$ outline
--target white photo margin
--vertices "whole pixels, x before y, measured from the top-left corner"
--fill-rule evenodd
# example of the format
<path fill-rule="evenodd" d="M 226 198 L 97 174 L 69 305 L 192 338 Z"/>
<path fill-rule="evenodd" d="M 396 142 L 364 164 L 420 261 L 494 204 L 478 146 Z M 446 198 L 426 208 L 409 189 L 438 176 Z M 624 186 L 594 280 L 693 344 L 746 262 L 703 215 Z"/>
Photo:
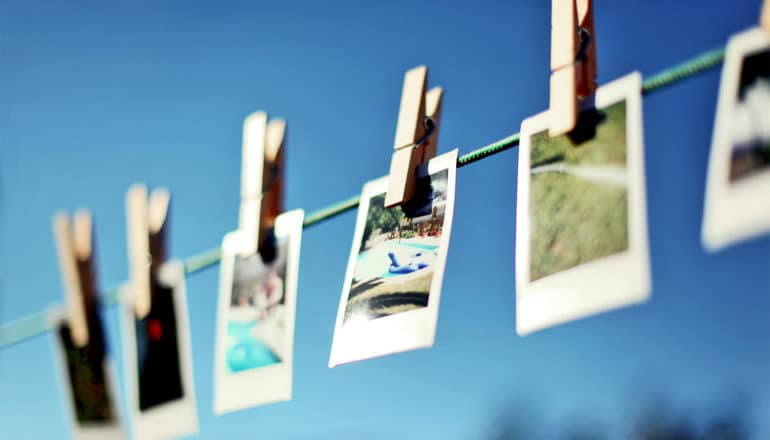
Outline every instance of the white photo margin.
<path fill-rule="evenodd" d="M 596 108 L 601 109 L 622 101 L 626 101 L 626 136 L 628 184 L 628 227 L 629 241 L 627 250 L 570 268 L 534 281 L 530 281 L 530 220 L 529 216 L 530 160 L 531 136 L 549 129 L 548 113 L 544 112 L 527 119 L 522 123 L 519 151 L 516 220 L 516 325 L 518 335 L 524 335 L 551 326 L 631 304 L 643 302 L 648 299 L 651 287 L 644 170 L 644 152 L 641 91 L 642 79 L 637 71 L 598 88 L 595 97 Z"/>

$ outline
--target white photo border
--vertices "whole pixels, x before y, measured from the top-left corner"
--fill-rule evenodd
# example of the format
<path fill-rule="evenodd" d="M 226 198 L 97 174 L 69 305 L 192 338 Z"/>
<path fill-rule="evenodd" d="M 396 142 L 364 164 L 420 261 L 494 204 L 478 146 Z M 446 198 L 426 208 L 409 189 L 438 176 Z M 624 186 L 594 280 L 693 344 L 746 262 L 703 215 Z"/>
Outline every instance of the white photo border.
<path fill-rule="evenodd" d="M 134 325 L 134 317 L 133 294 L 129 285 L 124 285 L 121 291 L 121 326 L 124 351 L 124 376 L 127 400 L 131 417 L 133 437 L 141 439 L 148 438 L 174 438 L 197 433 L 199 428 L 193 379 L 193 363 L 186 288 L 184 262 L 173 260 L 163 264 L 159 270 L 159 281 L 172 289 L 177 327 L 177 347 L 179 351 L 180 370 L 184 394 L 182 398 L 141 411 L 139 406 L 138 373 L 136 366 L 136 339 Z"/>
<path fill-rule="evenodd" d="M 737 34 L 730 38 L 726 51 L 720 84 L 718 103 L 709 161 L 702 231 L 702 244 L 708 251 L 715 252 L 731 244 L 745 240 L 770 231 L 770 205 L 767 192 L 770 187 L 770 169 L 732 183 L 729 179 L 729 168 L 733 146 L 730 117 L 738 100 L 737 95 L 743 61 L 746 57 L 764 50 L 770 50 L 770 35 L 761 28 L 755 27 Z"/>
<path fill-rule="evenodd" d="M 361 322 L 349 323 L 343 327 L 346 306 L 363 235 L 371 198 L 387 191 L 388 178 L 384 177 L 366 183 L 362 191 L 353 240 L 337 315 L 329 363 L 330 368 L 347 363 L 432 346 L 434 342 L 444 273 L 451 235 L 455 197 L 456 168 L 458 153 L 457 149 L 430 160 L 427 167 L 427 174 L 431 175 L 443 170 L 447 170 L 447 198 L 439 250 L 434 269 L 427 307 L 421 308 Z"/>
<path fill-rule="evenodd" d="M 59 326 L 66 320 L 66 310 L 54 306 L 47 311 L 47 319 L 52 328 L 52 341 L 54 353 L 55 368 L 57 372 L 57 381 L 63 397 L 63 405 L 68 424 L 71 430 L 72 438 L 76 440 L 94 440 L 103 439 L 107 440 L 127 438 L 122 418 L 117 379 L 116 366 L 108 351 L 105 355 L 102 367 L 106 376 L 105 384 L 110 394 L 110 403 L 112 404 L 115 418 L 114 422 L 102 426 L 98 425 L 83 424 L 78 421 L 73 402 L 74 398 L 71 386 L 65 351 L 62 345 L 58 330 Z"/>
<path fill-rule="evenodd" d="M 235 257 L 244 252 L 252 252 L 254 247 L 249 241 L 250 236 L 238 230 L 229 233 L 224 237 L 221 250 L 220 277 L 214 363 L 214 388 L 213 411 L 218 415 L 260 405 L 291 400 L 292 394 L 293 366 L 293 344 L 295 329 L 297 290 L 304 211 L 299 209 L 283 213 L 275 219 L 275 238 L 285 238 L 289 241 L 286 259 L 285 300 L 286 313 L 286 334 L 284 355 L 279 363 L 236 373 L 228 373 L 225 366 L 226 317 L 231 296 Z"/>
<path fill-rule="evenodd" d="M 628 218 L 629 244 L 627 250 L 576 266 L 534 281 L 530 281 L 529 198 L 531 137 L 549 128 L 549 119 L 547 111 L 523 120 L 519 147 L 516 222 L 516 324 L 518 335 L 524 335 L 558 324 L 628 305 L 647 301 L 651 288 L 644 168 L 644 152 L 641 91 L 642 81 L 640 73 L 634 72 L 599 88 L 595 96 L 596 108 L 601 109 L 622 101 L 626 101 L 626 135 L 628 183 Z"/>

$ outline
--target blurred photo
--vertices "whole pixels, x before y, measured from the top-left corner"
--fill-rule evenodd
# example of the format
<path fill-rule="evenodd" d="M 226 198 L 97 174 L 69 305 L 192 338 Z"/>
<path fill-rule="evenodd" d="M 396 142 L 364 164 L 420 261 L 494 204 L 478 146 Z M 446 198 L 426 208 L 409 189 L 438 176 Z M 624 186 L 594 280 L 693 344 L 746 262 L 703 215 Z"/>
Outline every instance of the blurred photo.
<path fill-rule="evenodd" d="M 67 381 L 71 392 L 72 405 L 77 422 L 85 426 L 96 425 L 109 425 L 117 423 L 116 409 L 113 405 L 114 398 L 109 381 L 106 365 L 106 355 L 101 333 L 95 332 L 90 332 L 88 344 L 83 347 L 77 347 L 72 340 L 69 326 L 63 321 L 56 331 L 61 346 L 65 361 Z"/>
<path fill-rule="evenodd" d="M 719 98 L 710 154 L 702 231 L 702 240 L 705 248 L 713 252 L 733 244 L 759 236 L 770 232 L 770 203 L 765 203 L 770 185 L 770 34 L 758 27 L 734 35 L 727 45 L 720 84 Z"/>
<path fill-rule="evenodd" d="M 523 335 L 551 326 L 647 300 L 651 285 L 648 245 L 644 171 L 644 146 L 642 126 L 641 75 L 633 73 L 598 88 L 593 106 L 582 110 L 576 127 L 568 134 L 553 137 L 549 135 L 549 112 L 543 112 L 522 122 L 516 208 L 516 332 Z"/>
<path fill-rule="evenodd" d="M 433 278 L 435 262 L 439 252 L 446 206 L 447 169 L 417 180 L 416 207 L 408 217 L 401 207 L 384 208 L 385 193 L 378 194 L 370 198 L 368 211 L 345 310 L 345 322 L 373 319 L 420 308 L 427 307 Z"/>
<path fill-rule="evenodd" d="M 276 219 L 268 244 L 257 251 L 256 237 L 240 229 L 226 234 L 222 242 L 215 350 L 214 394 L 214 413 L 219 414 L 291 399 L 292 394 L 294 326 L 300 251 L 304 214 L 301 209 L 281 213 Z"/>
<path fill-rule="evenodd" d="M 138 320 L 134 304 L 134 292 L 129 284 L 121 293 L 123 306 L 121 316 L 125 365 L 125 380 L 131 417 L 132 431 L 136 438 L 174 438 L 198 432 L 198 421 L 193 376 L 193 368 L 184 266 L 181 261 L 166 261 L 151 276 L 150 308 L 146 316 Z"/>
<path fill-rule="evenodd" d="M 229 371 L 234 373 L 279 363 L 283 358 L 286 328 L 285 292 L 286 260 L 289 241 L 285 238 L 281 238 L 276 245 L 277 249 L 276 257 L 272 262 L 264 263 L 259 253 L 243 256 L 235 255 L 232 289 L 227 316 L 226 362 Z"/>
<path fill-rule="evenodd" d="M 770 48 L 748 56 L 742 60 L 735 110 L 732 114 L 732 150 L 730 160 L 730 181 L 733 182 L 750 177 L 756 174 L 770 171 Z"/>
<path fill-rule="evenodd" d="M 182 398 L 184 394 L 181 371 L 177 331 L 177 321 L 174 304 L 173 289 L 162 285 L 153 276 L 152 291 L 152 302 L 150 312 L 145 318 L 135 321 L 135 330 L 137 345 L 137 364 L 139 383 L 139 406 L 142 411 L 167 402 Z"/>

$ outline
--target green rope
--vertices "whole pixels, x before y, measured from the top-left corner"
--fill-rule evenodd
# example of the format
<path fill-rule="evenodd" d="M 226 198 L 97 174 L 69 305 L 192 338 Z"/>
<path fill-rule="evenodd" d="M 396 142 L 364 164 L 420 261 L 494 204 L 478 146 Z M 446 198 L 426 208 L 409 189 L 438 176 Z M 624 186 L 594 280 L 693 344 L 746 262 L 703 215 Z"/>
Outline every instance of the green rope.
<path fill-rule="evenodd" d="M 642 89 L 643 94 L 647 94 L 685 79 L 708 70 L 717 66 L 723 62 L 725 54 L 725 48 L 721 47 L 704 53 L 684 62 L 651 76 L 644 81 Z"/>
<path fill-rule="evenodd" d="M 643 82 L 642 94 L 648 94 L 718 66 L 723 61 L 725 53 L 724 46 L 704 53 L 682 63 L 651 76 Z M 52 328 L 45 312 L 39 312 L 4 325 L 0 329 L 0 349 L 44 333 Z M 518 146 L 520 138 L 519 132 L 458 157 L 457 168 L 462 167 L 507 150 Z M 304 228 L 312 226 L 354 209 L 359 205 L 360 196 L 354 196 L 308 214 L 303 223 Z M 218 264 L 221 257 L 220 248 L 216 247 L 185 259 L 184 265 L 187 276 Z M 110 307 L 118 304 L 120 287 L 113 287 L 104 292 L 102 299 L 102 307 Z"/>

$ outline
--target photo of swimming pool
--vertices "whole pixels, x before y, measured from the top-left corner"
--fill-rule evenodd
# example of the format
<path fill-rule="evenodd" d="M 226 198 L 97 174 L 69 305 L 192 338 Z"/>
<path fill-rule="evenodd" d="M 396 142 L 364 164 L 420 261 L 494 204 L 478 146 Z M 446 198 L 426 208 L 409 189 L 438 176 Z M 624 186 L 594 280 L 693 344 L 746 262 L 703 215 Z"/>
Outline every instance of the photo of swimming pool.
<path fill-rule="evenodd" d="M 410 211 L 415 217 L 408 217 L 400 207 L 384 208 L 385 194 L 374 195 L 370 200 L 359 252 L 356 256 L 352 282 L 347 299 L 344 322 L 374 319 L 419 308 L 427 307 L 435 266 L 439 256 L 446 201 L 447 170 L 443 170 L 418 180 L 418 193 L 428 195 L 420 199 L 426 204 Z"/>
<path fill-rule="evenodd" d="M 226 362 L 230 372 L 237 372 L 272 365 L 281 362 L 280 358 L 266 345 L 254 337 L 253 334 L 259 324 L 256 320 L 243 322 L 239 321 L 230 321 L 227 326 L 228 346 L 226 354 Z"/>
<path fill-rule="evenodd" d="M 284 358 L 286 334 L 286 311 L 284 285 L 286 273 L 286 258 L 288 242 L 285 238 L 278 240 L 275 260 L 265 263 L 259 253 L 236 256 L 234 265 L 233 282 L 227 318 L 227 333 L 225 347 L 225 362 L 230 373 L 236 373 L 277 364 Z"/>

